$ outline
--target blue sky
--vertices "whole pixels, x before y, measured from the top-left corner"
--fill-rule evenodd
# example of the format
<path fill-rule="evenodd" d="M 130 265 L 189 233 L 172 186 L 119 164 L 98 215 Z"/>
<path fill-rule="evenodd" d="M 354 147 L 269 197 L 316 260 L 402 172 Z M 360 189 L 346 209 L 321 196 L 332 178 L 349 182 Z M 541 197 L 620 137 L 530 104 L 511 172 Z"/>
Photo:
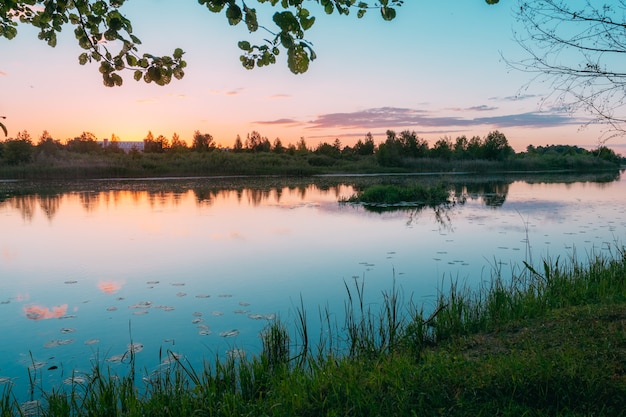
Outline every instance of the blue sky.
<path fill-rule="evenodd" d="M 71 27 L 66 28 L 54 50 L 38 39 L 34 30 L 22 26 L 16 40 L 0 39 L 0 89 L 0 115 L 5 115 L 10 137 L 25 129 L 37 140 L 45 128 L 57 139 L 65 140 L 88 130 L 101 139 L 115 134 L 123 140 L 142 140 L 149 131 L 169 137 L 175 132 L 189 142 L 195 130 L 212 134 L 218 143 L 230 147 L 238 134 L 243 138 L 255 129 L 272 141 L 279 136 L 283 143 L 295 143 L 302 136 L 310 146 L 337 138 L 347 146 L 371 131 L 377 142 L 383 141 L 386 129 L 414 131 L 431 143 L 442 137 L 484 135 L 497 129 L 503 132 L 517 151 L 529 145 L 566 144 L 595 147 L 602 131 L 595 127 L 580 129 L 587 116 L 565 114 L 556 104 L 541 99 L 550 95 L 549 84 L 530 83 L 530 75 L 509 69 L 503 57 L 514 60 L 525 56 L 513 38 L 513 31 L 519 29 L 511 10 L 517 1 L 505 0 L 491 7 L 482 0 L 405 1 L 394 21 L 384 22 L 376 10 L 362 18 L 325 15 L 319 6 L 310 5 L 318 20 L 307 36 L 319 57 L 304 75 L 291 75 L 282 55 L 276 65 L 250 71 L 240 66 L 238 40 L 259 40 L 265 33 L 249 34 L 244 26 L 230 27 L 223 16 L 213 14 L 194 1 L 129 0 L 121 11 L 133 21 L 134 33 L 143 40 L 145 50 L 157 54 L 171 53 L 176 46 L 184 49 L 188 65 L 185 78 L 164 87 L 135 82 L 129 72 L 120 88 L 104 88 L 96 64 L 80 66 L 76 57 L 82 52 L 74 40 Z M 261 16 L 270 19 L 272 10 L 256 5 Z"/>

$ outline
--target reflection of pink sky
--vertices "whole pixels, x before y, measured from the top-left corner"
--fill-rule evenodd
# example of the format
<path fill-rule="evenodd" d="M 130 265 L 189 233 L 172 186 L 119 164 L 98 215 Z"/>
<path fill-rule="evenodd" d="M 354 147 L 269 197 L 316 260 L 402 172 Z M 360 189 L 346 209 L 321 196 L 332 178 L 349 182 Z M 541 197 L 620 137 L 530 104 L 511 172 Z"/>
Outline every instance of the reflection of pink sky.
<path fill-rule="evenodd" d="M 24 294 L 20 294 L 22 293 L 16 295 L 15 300 L 18 302 L 22 302 L 27 301 L 30 297 L 28 293 Z"/>
<path fill-rule="evenodd" d="M 28 319 L 37 321 L 38 320 L 57 318 L 64 316 L 67 312 L 68 304 L 64 304 L 62 305 L 53 307 L 50 309 L 47 307 L 39 305 L 33 305 L 25 306 L 23 310 L 25 314 Z"/>
<path fill-rule="evenodd" d="M 101 281 L 98 283 L 98 287 L 103 293 L 108 294 L 113 294 L 120 290 L 124 284 L 124 282 L 122 281 Z"/>
<path fill-rule="evenodd" d="M 17 259 L 18 257 L 18 251 L 15 249 L 10 248 L 6 246 L 2 248 L 2 259 L 7 263 L 11 262 Z"/>

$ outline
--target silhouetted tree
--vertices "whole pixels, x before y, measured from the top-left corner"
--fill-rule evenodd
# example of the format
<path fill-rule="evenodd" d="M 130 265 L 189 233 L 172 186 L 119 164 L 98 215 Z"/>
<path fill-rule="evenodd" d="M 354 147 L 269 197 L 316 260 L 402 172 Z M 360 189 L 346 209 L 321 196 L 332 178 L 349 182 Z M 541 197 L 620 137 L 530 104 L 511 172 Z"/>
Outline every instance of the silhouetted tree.
<path fill-rule="evenodd" d="M 453 152 L 454 158 L 459 160 L 468 158 L 467 150 L 469 141 L 465 135 L 463 135 L 456 138 L 453 148 Z"/>
<path fill-rule="evenodd" d="M 186 142 L 180 139 L 179 135 L 175 132 L 172 136 L 171 143 L 169 150 L 171 152 L 175 152 L 177 153 L 182 152 L 190 150 L 189 149 Z"/>
<path fill-rule="evenodd" d="M 430 151 L 430 155 L 435 158 L 438 158 L 446 160 L 450 160 L 453 154 L 453 145 L 451 141 L 448 137 L 438 139 Z"/>
<path fill-rule="evenodd" d="M 308 148 L 304 137 L 301 137 L 299 141 L 297 142 L 296 147 L 296 153 L 301 154 L 305 154 L 309 152 L 309 150 Z"/>
<path fill-rule="evenodd" d="M 211 134 L 205 133 L 203 134 L 199 131 L 195 131 L 191 148 L 193 151 L 200 152 L 207 152 L 211 151 L 215 149 L 215 143 L 213 138 Z"/>
<path fill-rule="evenodd" d="M 10 165 L 16 165 L 30 162 L 32 159 L 34 147 L 30 135 L 26 130 L 22 132 L 19 132 L 15 139 L 8 139 L 4 142 L 3 149 L 3 158 L 6 163 Z"/>
<path fill-rule="evenodd" d="M 507 159 L 510 155 L 514 154 L 514 150 L 509 144 L 504 134 L 503 134 L 497 130 L 489 133 L 483 142 L 483 158 L 490 160 L 499 160 L 501 161 Z"/>
<path fill-rule="evenodd" d="M 272 151 L 276 153 L 281 154 L 285 152 L 285 148 L 282 144 L 282 141 L 277 137 L 274 141 L 272 149 Z"/>
<path fill-rule="evenodd" d="M 372 135 L 369 131 L 362 142 L 360 138 L 355 145 L 354 150 L 359 155 L 373 155 L 375 151 L 375 145 L 374 140 Z"/>
<path fill-rule="evenodd" d="M 235 152 L 239 152 L 243 151 L 243 144 L 241 140 L 240 135 L 237 135 L 233 146 L 233 151 Z"/>
<path fill-rule="evenodd" d="M 482 139 L 478 136 L 473 136 L 468 142 L 467 147 L 467 151 L 468 159 L 483 159 L 483 143 Z"/>
<path fill-rule="evenodd" d="M 93 153 L 95 154 L 103 152 L 103 148 L 97 142 L 96 136 L 90 132 L 84 132 L 78 137 L 76 137 L 67 141 L 66 147 L 69 151 L 79 153 Z"/>
<path fill-rule="evenodd" d="M 48 155 L 54 155 L 58 153 L 63 147 L 59 140 L 54 140 L 51 136 L 47 130 L 44 130 L 41 135 L 37 144 L 36 147 L 38 151 Z"/>

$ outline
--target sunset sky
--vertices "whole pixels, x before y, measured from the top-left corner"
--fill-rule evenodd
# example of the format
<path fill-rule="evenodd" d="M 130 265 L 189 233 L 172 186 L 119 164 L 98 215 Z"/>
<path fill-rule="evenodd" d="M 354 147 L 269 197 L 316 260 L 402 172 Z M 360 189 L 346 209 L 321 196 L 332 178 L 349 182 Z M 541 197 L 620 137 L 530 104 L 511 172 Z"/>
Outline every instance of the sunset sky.
<path fill-rule="evenodd" d="M 15 40 L 0 39 L 0 112 L 11 137 L 26 129 L 36 141 L 44 129 L 62 141 L 88 131 L 102 139 L 115 134 L 122 140 L 142 140 L 149 132 L 170 138 L 175 131 L 190 144 L 194 130 L 212 134 L 218 144 L 231 147 L 238 133 L 243 140 L 254 129 L 272 141 L 278 136 L 285 145 L 304 137 L 309 146 L 339 138 L 343 145 L 350 145 L 370 131 L 378 144 L 384 139 L 386 129 L 414 131 L 432 144 L 441 137 L 484 135 L 498 128 L 518 152 L 528 145 L 569 144 L 590 148 L 597 145 L 601 130 L 596 127 L 581 129 L 586 116 L 563 113 L 553 103 L 541 101 L 550 93 L 549 84 L 529 83 L 531 75 L 508 68 L 503 58 L 514 60 L 525 56 L 513 38 L 513 30 L 520 29 L 510 9 L 517 3 L 506 0 L 491 7 L 482 0 L 406 1 L 393 22 L 384 22 L 376 10 L 363 18 L 324 15 L 320 7 L 310 5 L 318 20 L 307 36 L 318 56 L 305 75 L 290 74 L 283 53 L 276 65 L 250 71 L 240 66 L 238 40 L 261 40 L 265 33 L 249 34 L 244 26 L 230 27 L 223 15 L 214 15 L 195 1 L 131 0 L 120 10 L 133 21 L 134 34 L 143 40 L 143 51 L 164 55 L 181 46 L 188 64 L 184 79 L 163 87 L 133 81 L 131 72 L 125 74 L 123 87 L 105 88 L 96 64 L 80 66 L 77 58 L 81 51 L 69 26 L 61 35 L 56 49 L 37 39 L 37 30 L 23 26 Z M 608 144 L 620 153 L 623 139 L 614 139 Z M 272 10 L 264 14 L 269 23 Z"/>

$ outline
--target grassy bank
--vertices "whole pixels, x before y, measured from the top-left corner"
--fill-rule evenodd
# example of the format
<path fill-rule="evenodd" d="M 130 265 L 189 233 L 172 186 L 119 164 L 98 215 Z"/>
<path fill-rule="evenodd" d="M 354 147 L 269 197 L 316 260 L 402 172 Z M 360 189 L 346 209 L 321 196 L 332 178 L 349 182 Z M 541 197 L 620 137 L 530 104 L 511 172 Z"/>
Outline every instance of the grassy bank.
<path fill-rule="evenodd" d="M 546 261 L 537 266 L 529 265 L 518 276 L 505 279 L 495 271 L 493 280 L 479 288 L 469 288 L 454 282 L 440 290 L 436 304 L 427 309 L 402 299 L 403 294 L 395 289 L 383 294 L 379 309 L 363 303 L 363 286 L 347 285 L 346 323 L 332 324 L 331 313 L 322 313 L 328 326 L 317 336 L 307 327 L 307 312 L 301 310 L 295 327 L 276 321 L 263 332 L 263 351 L 257 357 L 216 359 L 201 369 L 192 369 L 184 359 L 165 351 L 163 372 L 144 375 L 133 367 L 132 353 L 128 356 L 129 375 L 115 378 L 97 364 L 89 375 L 74 375 L 74 382 L 62 391 L 41 391 L 35 384 L 33 401 L 18 405 L 10 385 L 5 385 L 0 402 L 2 416 L 32 415 L 53 416 L 347 416 L 495 416 L 566 416 L 621 416 L 626 411 L 626 252 L 619 247 L 580 263 L 577 259 Z"/>
<path fill-rule="evenodd" d="M 380 165 L 375 155 L 355 155 L 348 157 L 332 157 L 311 152 L 295 154 L 264 152 L 259 153 L 214 151 L 210 152 L 156 153 L 81 153 L 59 150 L 51 154 L 39 151 L 26 161 L 14 164 L 3 163 L 0 158 L 0 179 L 75 179 L 108 178 L 175 177 L 228 175 L 258 175 L 305 176 L 324 174 L 413 173 L 439 172 L 454 173 L 491 173 L 549 171 L 574 172 L 618 171 L 620 165 L 588 155 L 576 158 L 522 157 L 511 158 L 503 161 L 481 159 L 463 160 L 454 160 L 438 158 L 407 158 L 397 165 Z"/>

